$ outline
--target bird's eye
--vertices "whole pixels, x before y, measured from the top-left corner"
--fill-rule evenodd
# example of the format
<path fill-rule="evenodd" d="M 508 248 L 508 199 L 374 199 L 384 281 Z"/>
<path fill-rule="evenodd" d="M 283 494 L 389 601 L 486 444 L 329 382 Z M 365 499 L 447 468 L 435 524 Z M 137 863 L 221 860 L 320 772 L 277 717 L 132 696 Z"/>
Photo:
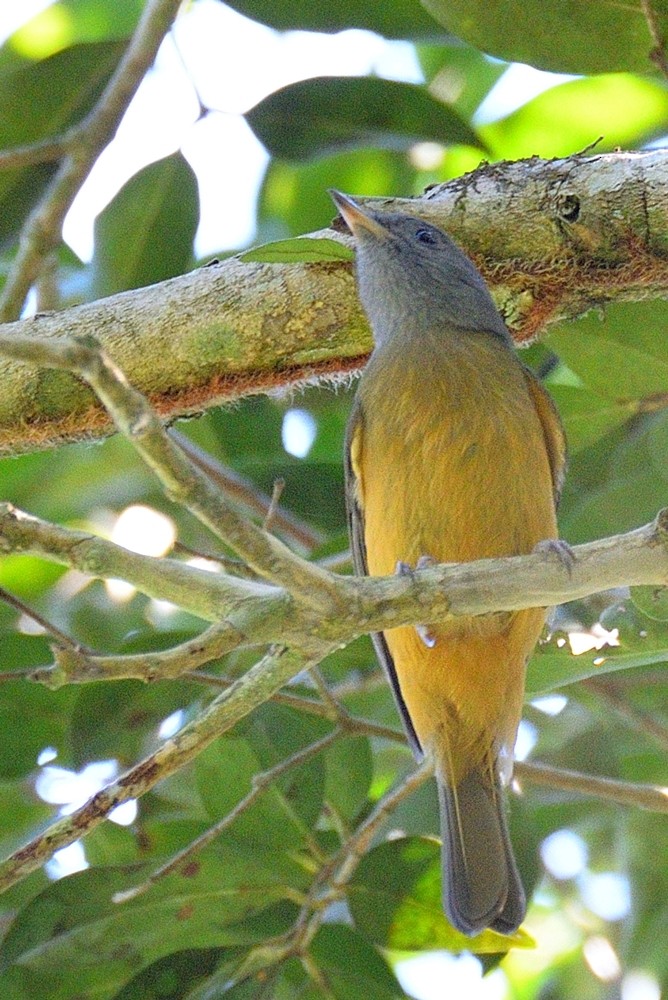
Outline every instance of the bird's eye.
<path fill-rule="evenodd" d="M 419 229 L 415 234 L 415 239 L 420 242 L 426 245 L 434 245 L 436 242 L 436 236 L 432 230 L 426 229 Z"/>

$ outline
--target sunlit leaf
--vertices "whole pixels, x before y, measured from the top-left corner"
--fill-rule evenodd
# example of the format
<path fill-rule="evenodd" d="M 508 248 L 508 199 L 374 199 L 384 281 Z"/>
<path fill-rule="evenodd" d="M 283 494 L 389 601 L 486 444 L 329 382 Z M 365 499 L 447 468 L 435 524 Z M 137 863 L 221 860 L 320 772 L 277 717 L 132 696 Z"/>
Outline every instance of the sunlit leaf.
<path fill-rule="evenodd" d="M 151 284 L 174 276 L 186 270 L 192 257 L 194 237 L 199 218 L 199 204 L 196 178 L 187 161 L 179 153 L 149 165 L 131 178 L 98 217 L 95 224 L 94 291 L 98 298 L 119 291 Z"/>
<path fill-rule="evenodd" d="M 668 115 L 668 93 L 663 86 L 628 74 L 607 74 L 562 84 L 541 94 L 506 117 L 480 128 L 480 135 L 497 156 L 516 158 L 538 155 L 543 157 L 562 156 L 578 152 L 600 139 L 597 149 L 633 148 L 656 135 L 665 125 Z"/>
<path fill-rule="evenodd" d="M 441 888 L 441 848 L 436 841 L 413 837 L 395 839 L 377 846 L 363 858 L 350 885 L 348 900 L 356 927 L 380 946 L 402 951 L 424 950 L 441 948 L 456 952 L 465 950 L 483 954 L 504 953 L 512 947 L 529 947 L 533 944 L 527 934 L 520 930 L 509 936 L 487 930 L 473 938 L 469 938 L 454 929 L 443 915 Z"/>
<path fill-rule="evenodd" d="M 239 259 L 244 262 L 288 263 L 307 262 L 321 262 L 343 260 L 351 261 L 354 257 L 353 251 L 341 243 L 331 239 L 323 238 L 296 238 L 276 241 L 256 247 L 239 255 Z"/>
<path fill-rule="evenodd" d="M 530 64 L 546 70 L 576 73 L 630 70 L 648 72 L 652 67 L 649 57 L 652 45 L 640 0 L 631 0 L 622 6 L 613 0 L 593 0 L 575 5 L 567 0 L 502 0 L 493 4 L 480 0 L 422 0 L 423 5 L 445 28 L 480 49 L 498 58 Z M 653 5 L 658 15 L 660 31 L 668 30 L 668 12 L 662 2 Z"/>

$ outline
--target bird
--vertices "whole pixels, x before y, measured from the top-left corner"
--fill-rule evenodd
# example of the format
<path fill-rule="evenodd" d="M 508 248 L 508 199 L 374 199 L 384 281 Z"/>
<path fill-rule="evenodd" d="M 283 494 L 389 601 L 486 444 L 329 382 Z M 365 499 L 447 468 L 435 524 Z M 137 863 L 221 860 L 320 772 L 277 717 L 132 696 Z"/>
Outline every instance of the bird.
<path fill-rule="evenodd" d="M 566 442 L 557 409 L 539 380 L 518 358 L 509 332 L 477 267 L 445 232 L 410 213 L 374 209 L 335 189 L 329 193 L 355 241 L 355 269 L 358 294 L 372 331 L 374 346 L 359 382 L 347 428 L 345 443 L 345 494 L 354 570 L 359 575 L 379 576 L 412 572 L 431 562 L 454 563 L 526 554 L 547 545 L 560 550 L 556 514 L 566 463 Z M 450 618 L 447 622 L 393 628 L 371 636 L 379 660 L 387 674 L 409 743 L 417 756 L 432 759 L 438 787 L 443 847 L 443 909 L 451 924 L 469 938 L 489 928 L 506 935 L 514 933 L 526 914 L 526 898 L 509 839 L 505 790 L 512 775 L 513 753 L 524 697 L 526 663 L 542 633 L 548 609 L 534 609 Z"/>

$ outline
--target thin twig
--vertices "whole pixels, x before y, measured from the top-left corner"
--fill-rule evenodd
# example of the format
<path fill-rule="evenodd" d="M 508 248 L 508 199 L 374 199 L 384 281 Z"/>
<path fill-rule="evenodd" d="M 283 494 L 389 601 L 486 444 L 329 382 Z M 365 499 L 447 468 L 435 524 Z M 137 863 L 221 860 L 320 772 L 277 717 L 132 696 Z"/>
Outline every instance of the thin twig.
<path fill-rule="evenodd" d="M 277 512 L 279 508 L 279 502 L 285 487 L 285 478 L 279 477 L 274 480 L 271 498 L 263 523 L 263 529 L 268 532 L 273 531 L 273 525 L 276 520 Z"/>
<path fill-rule="evenodd" d="M 55 648 L 53 665 L 36 668 L 30 674 L 31 680 L 56 689 L 66 683 L 85 683 L 101 680 L 137 679 L 147 682 L 180 678 L 190 669 L 213 661 L 236 649 L 248 644 L 244 635 L 227 619 L 213 625 L 195 637 L 168 649 L 134 654 L 102 655 L 72 647 L 62 650 Z"/>
<path fill-rule="evenodd" d="M 225 466 L 183 434 L 171 427 L 169 433 L 196 466 L 208 474 L 210 479 L 219 486 L 224 493 L 240 503 L 251 512 L 266 519 L 273 505 L 271 524 L 307 553 L 325 541 L 325 536 L 320 532 L 291 512 L 278 506 L 273 497 L 269 497 L 248 479 L 236 471 Z M 265 523 L 265 530 L 271 529 Z"/>
<path fill-rule="evenodd" d="M 0 321 L 8 321 L 18 317 L 29 290 L 37 278 L 45 257 L 60 241 L 62 223 L 82 183 L 102 150 L 112 138 L 141 81 L 152 64 L 162 40 L 169 29 L 180 5 L 180 0 L 148 0 L 134 34 L 110 81 L 96 105 L 74 134 L 70 132 L 68 142 L 69 150 L 55 177 L 24 226 L 15 260 L 0 299 Z"/>
<path fill-rule="evenodd" d="M 641 6 L 649 31 L 653 46 L 649 54 L 649 58 L 660 70 L 667 79 L 668 77 L 668 58 L 666 54 L 665 41 L 652 0 L 640 0 Z"/>
<path fill-rule="evenodd" d="M 322 672 L 319 666 L 315 666 L 308 672 L 313 682 L 323 703 L 328 706 L 331 713 L 331 718 L 338 721 L 343 721 L 348 714 L 345 708 L 332 693 Z"/>
<path fill-rule="evenodd" d="M 610 801 L 626 806 L 633 806 L 659 813 L 668 813 L 668 788 L 646 784 L 638 784 L 571 771 L 552 767 L 535 762 L 515 762 L 515 777 L 520 781 L 524 780 L 556 789 L 572 792 L 577 794 Z"/>
<path fill-rule="evenodd" d="M 58 645 L 77 654 L 82 654 L 88 656 L 95 656 L 94 651 L 73 639 L 54 625 L 34 609 L 4 588 L 0 586 L 0 600 L 9 605 L 33 621 L 42 628 L 47 635 L 51 636 Z"/>
<path fill-rule="evenodd" d="M 664 750 L 668 751 L 668 730 L 659 720 L 649 713 L 630 703 L 628 693 L 622 691 L 617 683 L 610 678 L 592 678 L 583 682 L 584 687 L 594 692 L 596 696 L 610 706 L 636 730 L 650 737 Z M 664 682 L 668 679 L 668 675 L 663 677 Z"/>
<path fill-rule="evenodd" d="M 250 808 L 266 789 L 275 783 L 277 779 L 294 768 L 298 767 L 333 743 L 340 734 L 340 730 L 335 728 L 321 738 L 266 771 L 258 773 L 253 777 L 251 791 L 237 803 L 230 812 L 158 868 L 144 881 L 131 888 L 118 893 L 112 898 L 115 903 L 126 902 L 147 891 L 157 882 L 180 867 L 182 863 L 204 848 L 236 821 L 239 817 Z"/>
<path fill-rule="evenodd" d="M 61 159 L 69 151 L 74 137 L 71 131 L 63 135 L 46 139 L 33 143 L 0 151 L 0 170 L 7 170 L 20 169 L 38 164 Z"/>
<path fill-rule="evenodd" d="M 195 719 L 162 745 L 159 749 L 97 793 L 79 809 L 55 822 L 0 863 L 0 892 L 38 868 L 58 850 L 74 842 L 97 827 L 115 807 L 124 802 L 141 797 L 159 782 L 187 765 L 216 738 L 231 728 L 257 706 L 265 702 L 296 674 L 312 665 L 312 661 L 302 653 L 293 650 L 275 649 L 269 652 L 229 689 L 221 694 Z"/>

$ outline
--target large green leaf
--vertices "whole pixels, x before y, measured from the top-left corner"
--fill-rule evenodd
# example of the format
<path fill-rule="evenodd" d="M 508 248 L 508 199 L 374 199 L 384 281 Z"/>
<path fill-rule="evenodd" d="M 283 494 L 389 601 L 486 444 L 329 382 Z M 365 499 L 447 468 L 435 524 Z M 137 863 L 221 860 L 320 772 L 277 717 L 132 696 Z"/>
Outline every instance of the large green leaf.
<path fill-rule="evenodd" d="M 341 924 L 327 923 L 322 925 L 313 940 L 309 949 L 310 957 L 324 979 L 330 1000 L 383 1000 L 399 1000 L 405 995 L 386 962 L 366 938 L 349 927 Z"/>
<path fill-rule="evenodd" d="M 124 872 L 119 869 L 90 869 L 57 882 L 45 890 L 20 912 L 0 948 L 0 991 L 3 996 L 13 996 L 8 987 L 17 965 L 30 977 L 35 993 L 53 1000 L 69 1000 L 76 995 L 104 1000 L 145 966 L 173 952 L 251 944 L 287 930 L 296 915 L 295 905 L 280 902 L 286 896 L 285 882 L 296 887 L 304 884 L 304 874 L 294 862 L 263 854 L 250 845 L 245 849 L 226 841 L 224 853 L 202 855 L 137 899 L 118 906 L 111 901 L 113 893 L 129 886 L 148 872 L 145 867 Z"/>
<path fill-rule="evenodd" d="M 474 46 L 498 58 L 525 63 L 547 70 L 575 73 L 591 73 L 622 70 L 647 71 L 654 67 L 649 58 L 653 46 L 640 0 L 631 0 L 622 6 L 613 0 L 588 0 L 583 4 L 570 0 L 500 0 L 491 4 L 485 0 L 422 0 L 423 5 L 445 28 Z M 658 0 L 652 6 L 658 16 L 660 29 L 665 35 L 668 30 L 668 3 Z"/>
<path fill-rule="evenodd" d="M 509 937 L 488 930 L 472 939 L 455 930 L 443 916 L 441 892 L 441 848 L 435 840 L 411 837 L 392 840 L 377 846 L 363 858 L 350 884 L 348 901 L 357 928 L 381 947 L 404 951 L 427 950 L 441 948 L 456 952 L 466 950 L 484 954 L 506 953 L 511 947 L 528 944 L 529 939 L 521 930 Z"/>
<path fill-rule="evenodd" d="M 598 148 L 602 151 L 618 148 L 633 148 L 664 132 L 668 118 L 668 93 L 663 85 L 627 74 L 612 73 L 561 84 L 539 95 L 506 117 L 480 128 L 480 135 L 497 158 L 518 158 L 534 156 L 555 157 L 576 153 L 600 139 Z"/>
<path fill-rule="evenodd" d="M 325 720 L 305 715 L 269 702 L 236 727 L 234 735 L 226 736 L 217 741 L 198 757 L 195 767 L 198 790 L 209 814 L 216 819 L 224 817 L 251 789 L 254 776 L 287 760 L 295 753 L 315 742 L 331 730 L 331 724 Z M 321 811 L 325 784 L 324 753 L 318 753 L 301 765 L 290 769 L 262 792 L 259 799 L 235 821 L 231 831 L 232 835 L 248 842 L 282 848 L 298 845 L 308 836 Z"/>
<path fill-rule="evenodd" d="M 197 182 L 191 167 L 179 152 L 144 168 L 127 182 L 96 220 L 93 289 L 97 297 L 166 280 L 186 270 L 192 258 L 193 242 L 199 218 L 199 204 Z"/>
<path fill-rule="evenodd" d="M 391 3 L 369 3 L 361 4 L 355 0 L 331 0 L 327 3 L 305 3 L 301 0 L 240 0 L 231 0 L 227 5 L 254 20 L 260 21 L 280 30 L 293 29 L 332 32 L 353 28 L 367 29 L 390 38 L 419 38 L 442 37 L 444 33 L 440 27 L 425 11 L 417 0 L 395 0 Z"/>
<path fill-rule="evenodd" d="M 615 400 L 599 395 L 590 389 L 578 386 L 548 383 L 548 388 L 551 396 L 557 405 L 565 428 L 569 454 L 591 444 L 608 432 L 624 423 L 638 411 L 635 403 Z"/>
<path fill-rule="evenodd" d="M 296 160 L 325 154 L 337 149 L 377 145 L 397 149 L 406 149 L 417 141 L 430 140 L 445 144 L 462 143 L 481 147 L 481 141 L 465 120 L 450 108 L 435 99 L 422 87 L 375 78 L 330 77 L 307 80 L 283 88 L 271 94 L 247 113 L 246 118 L 259 138 L 273 155 Z"/>
<path fill-rule="evenodd" d="M 563 324 L 551 331 L 547 343 L 590 390 L 599 396 L 618 404 L 634 404 L 640 410 L 640 402 L 657 394 L 665 394 L 668 384 L 668 343 L 664 333 L 668 317 L 668 304 L 662 300 L 615 304 L 608 307 L 603 317 L 593 312 L 573 323 Z"/>

